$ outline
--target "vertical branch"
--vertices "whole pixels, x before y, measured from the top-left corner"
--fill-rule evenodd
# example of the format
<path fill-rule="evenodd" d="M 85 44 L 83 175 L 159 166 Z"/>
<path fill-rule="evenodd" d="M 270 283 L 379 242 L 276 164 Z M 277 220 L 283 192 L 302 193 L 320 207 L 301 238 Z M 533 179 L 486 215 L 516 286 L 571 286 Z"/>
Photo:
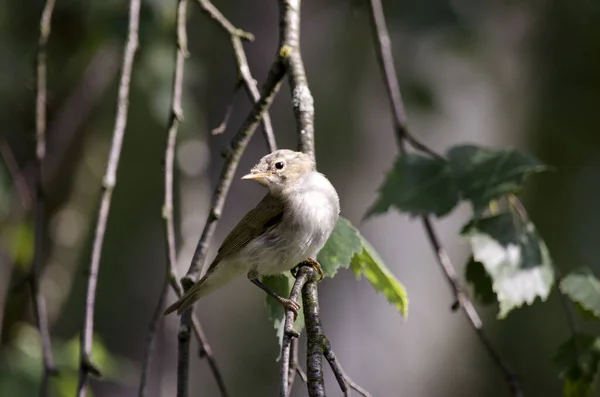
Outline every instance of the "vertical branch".
<path fill-rule="evenodd" d="M 35 237 L 34 257 L 31 269 L 30 281 L 34 318 L 39 331 L 42 346 L 43 368 L 42 383 L 40 387 L 40 396 L 47 396 L 49 392 L 49 377 L 58 373 L 54 363 L 45 300 L 40 290 L 40 279 L 45 252 L 44 247 L 44 236 L 46 216 L 45 211 L 45 201 L 43 185 L 43 168 L 46 150 L 46 124 L 47 78 L 47 45 L 51 29 L 51 18 L 56 0 L 47 0 L 43 10 L 40 22 L 40 34 L 38 44 L 36 72 L 36 162 L 35 188 L 36 194 L 35 219 Z"/>
<path fill-rule="evenodd" d="M 271 68 L 266 81 L 263 87 L 261 97 L 255 104 L 228 148 L 224 165 L 211 201 L 211 207 L 201 236 L 197 245 L 189 268 L 182 282 L 184 290 L 189 289 L 197 280 L 205 260 L 209 245 L 221 215 L 224 204 L 236 170 L 242 155 L 249 141 L 262 120 L 262 116 L 268 110 L 280 88 L 285 72 L 282 62 L 281 57 L 277 57 Z M 191 313 L 193 308 L 189 308 L 181 315 L 181 324 L 179 333 L 177 397 L 186 397 L 188 393 L 189 340 L 192 323 Z"/>
<path fill-rule="evenodd" d="M 301 0 L 279 0 L 280 18 L 280 31 L 281 49 L 287 53 L 285 65 L 288 72 L 288 78 L 292 93 L 292 103 L 297 123 L 298 144 L 299 150 L 315 158 L 314 139 L 314 100 L 309 88 L 300 49 L 300 16 Z"/>
<path fill-rule="evenodd" d="M 310 397 L 318 397 L 325 396 L 325 391 L 323 375 L 322 357 L 324 352 L 324 347 L 323 343 L 325 339 L 319 316 L 319 308 L 317 288 L 317 283 L 318 277 L 316 272 L 312 267 L 309 271 L 308 279 L 302 291 L 303 310 L 305 317 L 307 340 L 307 366 L 306 370 L 308 382 L 308 393 Z"/>
<path fill-rule="evenodd" d="M 175 150 L 179 124 L 183 121 L 182 94 L 185 58 L 188 57 L 186 24 L 187 12 L 187 0 L 178 0 L 177 6 L 175 39 L 176 45 L 171 106 L 164 161 L 164 201 L 162 214 L 165 224 L 166 271 L 164 284 L 161 291 L 157 305 L 149 326 L 148 336 L 139 389 L 139 397 L 146 397 L 148 375 L 155 342 L 156 333 L 162 315 L 162 311 L 169 287 L 170 269 L 176 268 L 176 251 L 175 230 L 173 216 L 173 183 Z"/>
<path fill-rule="evenodd" d="M 280 53 L 284 57 L 284 61 L 292 94 L 292 104 L 296 120 L 299 150 L 315 158 L 314 137 L 314 100 L 309 88 L 300 48 L 300 18 L 301 0 L 279 0 L 280 34 Z M 318 276 L 314 268 L 301 265 L 297 277 L 303 275 L 306 281 L 302 289 L 303 311 L 305 317 L 307 337 L 307 380 L 309 397 L 325 396 L 323 374 L 322 357 L 324 354 L 335 373 L 339 385 L 345 396 L 349 395 L 348 380 L 335 357 L 328 340 L 323 331 L 319 316 L 319 307 L 317 289 Z M 284 333 L 284 340 L 282 346 L 282 366 L 280 375 L 281 389 L 280 397 L 287 397 L 291 388 L 289 377 L 291 339 L 294 335 L 292 331 L 293 319 L 289 310 L 286 314 Z M 293 287 L 290 299 L 295 300 L 297 296 Z"/>
<path fill-rule="evenodd" d="M 391 41 L 388 32 L 381 0 L 370 0 L 370 9 L 371 25 L 377 50 L 377 58 L 383 73 L 393 115 L 395 134 L 399 149 L 402 154 L 406 153 L 406 142 L 411 143 L 415 148 L 432 153 L 434 152 L 416 141 L 409 133 L 406 114 L 397 80 L 391 48 Z M 515 373 L 503 359 L 484 332 L 482 322 L 472 303 L 462 290 L 455 270 L 446 251 L 442 245 L 429 217 L 423 216 L 421 220 L 428 239 L 436 256 L 439 265 L 449 283 L 455 297 L 488 354 L 503 375 L 512 395 L 517 396 L 522 396 L 523 392 Z"/>
<path fill-rule="evenodd" d="M 136 51 L 138 47 L 138 36 L 140 5 L 141 0 L 130 0 L 127 42 L 124 49 L 122 67 L 118 95 L 117 111 L 112 140 L 106 172 L 102 184 L 103 191 L 100 203 L 90 262 L 86 295 L 84 322 L 81 335 L 79 377 L 77 392 L 79 397 L 86 396 L 89 373 L 99 374 L 98 368 L 92 362 L 92 351 L 94 320 L 94 309 L 98 274 L 105 231 L 111 203 L 112 194 L 116 184 L 116 177 L 127 120 L 129 100 L 129 93 L 132 69 Z"/>

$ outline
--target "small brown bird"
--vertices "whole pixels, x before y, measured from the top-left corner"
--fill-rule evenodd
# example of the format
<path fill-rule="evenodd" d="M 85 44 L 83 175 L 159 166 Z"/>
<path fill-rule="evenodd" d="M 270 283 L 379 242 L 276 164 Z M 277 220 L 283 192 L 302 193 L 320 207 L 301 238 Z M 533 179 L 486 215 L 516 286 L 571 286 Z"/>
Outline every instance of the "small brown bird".
<path fill-rule="evenodd" d="M 247 213 L 225 239 L 205 275 L 197 282 L 176 302 L 166 309 L 165 315 L 176 310 L 180 314 L 195 303 L 198 299 L 223 286 L 244 272 L 251 281 L 271 295 L 287 309 L 292 310 L 296 316 L 300 307 L 297 302 L 278 296 L 258 280 L 262 275 L 271 275 L 290 270 L 303 261 L 307 261 L 320 270 L 318 263 L 314 259 L 329 237 L 337 221 L 340 211 L 338 194 L 327 178 L 316 170 L 315 162 L 306 154 L 289 150 L 279 150 L 263 157 L 257 165 L 241 179 L 254 180 L 268 188 L 268 192 L 256 207 Z"/>

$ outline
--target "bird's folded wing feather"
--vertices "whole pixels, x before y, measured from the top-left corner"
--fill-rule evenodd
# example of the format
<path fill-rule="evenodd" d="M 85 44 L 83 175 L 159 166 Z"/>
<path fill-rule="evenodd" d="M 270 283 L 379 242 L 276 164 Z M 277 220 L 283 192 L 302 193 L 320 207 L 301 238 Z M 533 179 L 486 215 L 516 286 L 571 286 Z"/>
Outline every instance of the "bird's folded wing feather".
<path fill-rule="evenodd" d="M 219 249 L 217 256 L 211 265 L 209 270 L 215 266 L 224 258 L 233 253 L 237 252 L 244 247 L 251 241 L 258 237 L 278 224 L 282 218 L 284 208 L 282 200 L 276 198 L 269 194 L 267 194 L 256 207 L 247 213 L 226 238 Z"/>

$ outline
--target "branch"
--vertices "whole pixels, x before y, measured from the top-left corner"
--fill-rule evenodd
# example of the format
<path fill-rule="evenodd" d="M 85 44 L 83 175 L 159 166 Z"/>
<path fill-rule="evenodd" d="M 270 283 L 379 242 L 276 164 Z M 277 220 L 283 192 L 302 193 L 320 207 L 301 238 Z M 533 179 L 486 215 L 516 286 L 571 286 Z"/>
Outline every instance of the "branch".
<path fill-rule="evenodd" d="M 187 0 L 178 0 L 175 41 L 176 45 L 174 79 L 171 102 L 171 110 L 170 114 L 164 165 L 165 175 L 165 191 L 163 211 L 162 216 L 165 221 L 166 265 L 165 283 L 161 292 L 155 312 L 150 323 L 146 352 L 140 383 L 139 396 L 142 397 L 146 395 L 148 374 L 155 336 L 159 321 L 162 317 L 162 311 L 169 286 L 173 289 L 178 297 L 182 297 L 182 289 L 177 279 L 176 272 L 176 249 L 175 230 L 173 216 L 173 183 L 175 150 L 179 124 L 183 121 L 182 94 L 185 58 L 189 56 L 187 48 L 186 16 Z M 202 330 L 199 320 L 193 316 L 192 323 L 196 337 L 200 346 L 200 357 L 206 357 L 216 380 L 222 396 L 226 397 L 227 393 L 222 377 L 207 341 Z"/>
<path fill-rule="evenodd" d="M 210 17 L 218 23 L 218 24 L 230 37 L 236 61 L 238 72 L 238 78 L 243 84 L 249 98 L 255 103 L 259 101 L 260 95 L 256 82 L 251 74 L 243 46 L 242 40 L 253 41 L 254 39 L 253 35 L 242 30 L 235 28 L 209 0 L 198 0 L 203 11 Z M 261 113 L 264 136 L 270 153 L 277 149 L 269 113 L 265 111 Z M 218 133 L 225 129 L 232 104 L 228 108 L 224 122 L 214 130 Z M 238 86 L 237 85 L 234 94 Z"/>
<path fill-rule="evenodd" d="M 308 86 L 306 74 L 301 54 L 300 43 L 300 16 L 301 0 L 279 0 L 280 24 L 280 31 L 281 51 L 287 55 L 285 65 L 288 72 L 288 78 L 292 94 L 292 103 L 296 119 L 296 123 L 298 138 L 298 144 L 299 150 L 315 158 L 314 139 L 314 100 Z"/>
<path fill-rule="evenodd" d="M 355 383 L 347 376 L 337 359 L 332 349 L 329 341 L 323 330 L 320 319 L 317 287 L 318 275 L 313 267 L 304 266 L 300 269 L 307 269 L 307 280 L 302 290 L 303 306 L 303 310 L 305 318 L 307 338 L 307 367 L 308 391 L 310 397 L 325 396 L 322 365 L 322 355 L 327 360 L 335 376 L 339 386 L 344 396 L 350 396 L 350 388 L 358 391 L 362 396 L 370 397 L 370 394 Z"/>
<path fill-rule="evenodd" d="M 290 350 L 291 348 L 289 363 L 287 389 L 287 393 L 290 394 L 295 380 L 295 376 L 298 375 L 303 382 L 306 383 L 307 379 L 306 375 L 300 366 L 298 360 L 298 349 L 299 347 L 298 338 L 292 338 L 291 343 Z"/>
<path fill-rule="evenodd" d="M 292 310 L 286 310 L 285 314 L 284 331 L 283 335 L 281 359 L 282 365 L 280 373 L 280 397 L 288 397 L 291 389 L 290 374 L 290 364 L 292 359 L 291 354 L 291 346 L 293 338 L 298 338 L 299 334 L 293 329 L 294 317 Z M 289 299 L 297 301 L 301 291 L 308 279 L 310 266 L 300 266 L 296 275 L 296 279 L 290 293 Z"/>
<path fill-rule="evenodd" d="M 472 303 L 462 289 L 454 268 L 447 253 L 441 244 L 429 217 L 423 216 L 421 220 L 439 265 L 444 273 L 456 299 L 469 321 L 487 352 L 503 375 L 512 395 L 517 396 L 522 396 L 523 392 L 516 375 L 510 367 L 503 359 L 484 332 L 482 322 Z M 397 142 L 399 149 L 402 154 L 406 153 L 405 143 L 409 142 L 415 146 L 416 141 L 409 133 L 406 114 L 397 80 L 391 48 L 391 42 L 387 28 L 381 0 L 370 0 L 370 12 L 373 34 L 377 48 L 377 57 L 385 79 L 386 87 L 392 109 Z M 433 151 L 426 149 L 437 156 Z M 421 147 L 427 147 L 420 143 Z"/>
<path fill-rule="evenodd" d="M 313 268 L 307 269 L 308 277 L 308 281 L 304 286 L 302 292 L 303 310 L 305 319 L 307 338 L 307 365 L 308 393 L 310 397 L 316 397 L 325 396 L 325 392 L 322 363 L 322 356 L 324 352 L 324 343 L 325 338 L 319 316 L 319 308 L 317 290 L 317 283 L 318 277 L 317 273 Z M 342 387 L 342 390 L 346 396 L 347 388 Z"/>
<path fill-rule="evenodd" d="M 46 150 L 46 129 L 47 67 L 46 63 L 47 51 L 47 45 L 51 29 L 51 19 L 55 2 L 54 0 L 47 0 L 43 10 L 40 22 L 40 34 L 38 42 L 36 84 L 36 168 L 35 184 L 36 188 L 35 231 L 35 251 L 29 279 L 35 321 L 39 331 L 42 346 L 43 364 L 43 374 L 40 389 L 40 396 L 47 396 L 49 392 L 49 377 L 58 374 L 53 357 L 45 300 L 41 293 L 39 284 L 45 252 L 44 250 L 45 224 L 46 220 L 44 191 L 43 186 L 43 168 Z"/>
<path fill-rule="evenodd" d="M 107 167 L 102 186 L 103 191 L 99 209 L 89 268 L 83 329 L 81 336 L 79 376 L 78 387 L 78 397 L 86 397 L 89 372 L 99 374 L 98 368 L 92 362 L 92 351 L 94 320 L 94 308 L 98 275 L 104 236 L 111 203 L 112 194 L 116 184 L 116 176 L 127 120 L 129 100 L 129 91 L 133 64 L 138 44 L 138 35 L 140 4 L 141 0 L 130 0 L 128 35 L 123 55 L 123 60 L 118 94 L 117 113 Z"/>
<path fill-rule="evenodd" d="M 201 236 L 194 253 L 190 266 L 186 275 L 182 280 L 184 290 L 189 289 L 197 280 L 205 260 L 209 245 L 221 215 L 225 200 L 241 157 L 249 141 L 262 120 L 262 116 L 268 110 L 280 88 L 285 72 L 282 57 L 278 55 L 270 70 L 266 81 L 263 87 L 261 96 L 254 106 L 230 144 L 225 154 L 226 158 L 217 186 L 213 194 L 210 211 Z M 187 397 L 188 391 L 189 344 L 190 329 L 192 325 L 191 307 L 182 313 L 179 339 L 178 378 L 177 397 Z"/>

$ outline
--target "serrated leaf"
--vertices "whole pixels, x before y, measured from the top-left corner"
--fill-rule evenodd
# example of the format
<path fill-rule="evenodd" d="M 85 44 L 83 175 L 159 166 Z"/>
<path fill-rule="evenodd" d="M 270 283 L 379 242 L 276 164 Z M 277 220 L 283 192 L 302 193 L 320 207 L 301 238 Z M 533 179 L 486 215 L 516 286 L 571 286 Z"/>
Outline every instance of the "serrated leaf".
<path fill-rule="evenodd" d="M 593 314 L 595 318 L 600 318 L 600 281 L 592 273 L 590 269 L 584 269 L 576 273 L 572 273 L 563 278 L 559 286 L 561 291 L 566 294 L 575 302 L 583 308 L 587 312 Z"/>
<path fill-rule="evenodd" d="M 600 361 L 600 338 L 581 333 L 574 335 L 567 341 L 559 347 L 555 362 L 561 367 L 560 377 L 563 381 L 563 389 L 565 397 L 585 397 L 591 394 L 598 369 Z"/>
<path fill-rule="evenodd" d="M 351 260 L 355 253 L 360 252 L 362 248 L 361 241 L 357 230 L 347 219 L 340 217 L 337 222 L 333 231 L 325 245 L 318 254 L 317 259 L 321 266 L 324 276 L 333 277 L 339 268 L 348 268 Z"/>
<path fill-rule="evenodd" d="M 449 167 L 463 198 L 471 202 L 476 214 L 486 207 L 490 201 L 501 198 L 507 194 L 519 192 L 525 179 L 529 174 L 546 170 L 545 166 L 532 156 L 516 151 L 496 151 L 471 145 L 453 146 L 448 152 Z"/>
<path fill-rule="evenodd" d="M 466 266 L 465 276 L 468 283 L 472 285 L 476 299 L 481 303 L 485 305 L 491 304 L 497 301 L 496 295 L 492 287 L 492 279 L 486 271 L 484 266 L 481 262 L 475 261 L 472 256 Z"/>
<path fill-rule="evenodd" d="M 407 293 L 403 285 L 398 281 L 387 267 L 371 245 L 363 237 L 362 242 L 362 251 L 354 255 L 351 262 L 351 267 L 358 279 L 362 275 L 368 280 L 377 292 L 383 293 L 387 300 L 397 308 L 404 317 L 408 317 L 408 306 L 409 302 Z"/>
<path fill-rule="evenodd" d="M 387 212 L 392 205 L 399 210 L 414 215 L 434 215 L 441 217 L 449 213 L 459 203 L 459 191 L 452 177 L 450 169 L 446 161 L 416 154 L 406 154 L 398 157 L 393 167 L 388 173 L 384 182 L 379 191 L 379 195 L 376 201 L 367 212 L 366 217 Z"/>
<path fill-rule="evenodd" d="M 283 339 L 283 334 L 285 326 L 285 314 L 283 308 L 279 302 L 266 293 L 266 303 L 269 313 L 269 318 L 273 323 L 279 343 L 279 354 L 276 361 L 279 361 L 281 357 L 281 350 Z M 263 277 L 262 282 L 275 293 L 283 297 L 289 297 L 295 279 L 289 272 L 280 274 L 267 276 Z M 300 332 L 304 327 L 304 317 L 303 312 L 301 309 L 294 324 L 294 330 Z"/>
<path fill-rule="evenodd" d="M 469 240 L 473 253 L 474 260 L 482 263 L 487 273 L 492 278 L 492 287 L 497 296 L 500 307 L 498 318 L 504 318 L 513 309 L 525 304 L 531 304 L 539 296 L 543 302 L 547 299 L 554 281 L 554 274 L 549 253 L 544 242 L 538 234 L 533 224 L 522 220 L 513 213 L 503 213 L 498 215 L 480 219 L 471 222 L 463 229 L 462 234 Z"/>

